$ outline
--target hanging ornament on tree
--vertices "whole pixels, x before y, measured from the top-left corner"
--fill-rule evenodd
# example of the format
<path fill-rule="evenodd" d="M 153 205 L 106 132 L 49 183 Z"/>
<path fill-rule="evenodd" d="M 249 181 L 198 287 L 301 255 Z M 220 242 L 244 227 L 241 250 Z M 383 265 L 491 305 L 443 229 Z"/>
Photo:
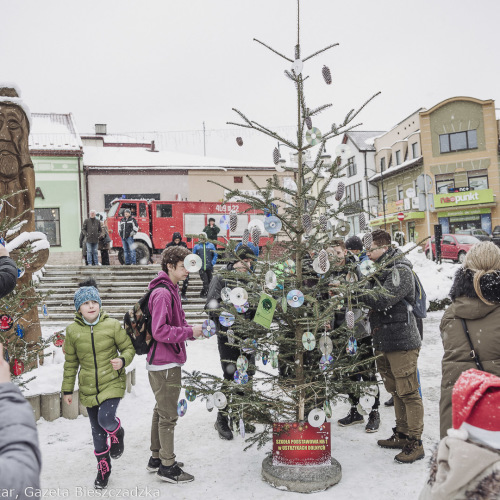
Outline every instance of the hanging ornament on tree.
<path fill-rule="evenodd" d="M 327 257 L 326 262 L 327 263 L 323 263 L 325 265 L 322 265 L 322 261 L 318 256 L 313 260 L 313 264 L 312 265 L 313 269 L 318 275 L 322 276 L 328 271 L 330 267 L 330 263 Z"/>
<path fill-rule="evenodd" d="M 366 218 L 364 213 L 361 213 L 359 216 L 359 229 L 360 231 L 364 231 L 366 226 Z"/>
<path fill-rule="evenodd" d="M 305 332 L 302 337 L 302 342 L 305 350 L 311 351 L 315 348 L 316 344 L 316 340 L 313 333 L 311 332 Z"/>
<path fill-rule="evenodd" d="M 322 74 L 326 84 L 330 85 L 332 83 L 332 79 L 330 70 L 325 64 L 322 69 Z"/>
<path fill-rule="evenodd" d="M 275 165 L 278 165 L 278 163 L 281 157 L 278 148 L 274 148 L 273 153 L 273 160 Z"/>
<path fill-rule="evenodd" d="M 326 273 L 330 267 L 329 264 L 328 254 L 326 250 L 322 249 L 318 254 L 319 266 L 321 270 Z"/>
<path fill-rule="evenodd" d="M 16 335 L 20 338 L 22 339 L 24 337 L 24 333 L 25 333 L 23 328 L 19 323 L 16 328 Z"/>
<path fill-rule="evenodd" d="M 312 126 L 311 130 L 306 131 L 306 140 L 308 144 L 313 146 L 317 144 L 321 141 L 322 137 L 322 133 L 321 132 L 318 128 Z"/>
<path fill-rule="evenodd" d="M 57 347 L 61 347 L 64 344 L 65 336 L 63 333 L 59 332 L 59 333 L 54 334 L 53 344 Z"/>
<path fill-rule="evenodd" d="M 242 236 L 242 244 L 246 246 L 249 242 L 250 234 L 248 229 L 245 229 Z"/>
<path fill-rule="evenodd" d="M 327 231 L 328 227 L 328 218 L 324 215 L 320 215 L 319 220 L 319 224 L 322 231 Z"/>
<path fill-rule="evenodd" d="M 211 394 L 207 396 L 206 407 L 209 412 L 211 412 L 214 408 L 215 404 L 214 399 L 214 395 Z"/>
<path fill-rule="evenodd" d="M 3 332 L 7 331 L 11 329 L 13 324 L 13 320 L 9 315 L 5 314 L 3 314 L 0 318 L 0 331 L 4 331 Z"/>
<path fill-rule="evenodd" d="M 354 328 L 355 320 L 354 312 L 350 310 L 346 312 L 346 322 L 347 326 L 349 329 L 353 329 Z"/>
<path fill-rule="evenodd" d="M 302 215 L 302 225 L 305 232 L 307 234 L 311 231 L 312 227 L 312 219 L 310 214 L 306 213 Z"/>
<path fill-rule="evenodd" d="M 19 279 L 23 277 L 25 273 L 25 271 L 24 267 L 20 267 L 20 269 L 19 267 L 17 271 L 18 279 Z"/>
<path fill-rule="evenodd" d="M 48 312 L 47 305 L 44 303 L 42 306 L 42 313 L 44 317 L 48 317 Z"/>
<path fill-rule="evenodd" d="M 345 184 L 341 181 L 340 181 L 337 187 L 337 189 L 335 195 L 335 199 L 339 202 L 342 198 L 344 194 L 345 188 Z"/>
<path fill-rule="evenodd" d="M 365 276 L 369 275 L 375 272 L 376 270 L 376 266 L 374 262 L 370 260 L 366 260 L 361 263 L 360 268 L 361 273 Z"/>
<path fill-rule="evenodd" d="M 369 232 L 365 234 L 363 238 L 363 242 L 366 250 L 369 250 L 371 247 L 373 243 L 373 238 L 371 232 Z"/>
<path fill-rule="evenodd" d="M 270 353 L 269 357 L 271 364 L 272 368 L 278 368 L 278 355 L 276 351 L 272 350 Z"/>
<path fill-rule="evenodd" d="M 242 146 L 243 144 L 243 139 L 241 137 L 238 137 L 237 136 L 236 141 L 238 145 L 238 146 Z"/>
<path fill-rule="evenodd" d="M 239 429 L 240 435 L 243 439 L 245 436 L 245 428 L 243 418 L 240 418 L 239 423 Z"/>
<path fill-rule="evenodd" d="M 0 237 L 0 245 L 4 246 L 5 248 L 6 242 L 5 244 L 5 239 L 2 237 Z"/>
<path fill-rule="evenodd" d="M 24 363 L 21 361 L 17 359 L 15 359 L 13 365 L 11 369 L 13 374 L 16 376 L 17 376 L 21 375 L 24 371 Z"/>
<path fill-rule="evenodd" d="M 346 221 L 341 220 L 336 227 L 336 230 L 338 234 L 342 236 L 346 236 L 350 231 L 350 224 Z"/>
<path fill-rule="evenodd" d="M 394 286 L 399 287 L 400 283 L 400 274 L 397 268 L 398 267 L 393 267 L 392 274 L 392 282 Z"/>
<path fill-rule="evenodd" d="M 311 410 L 308 416 L 308 421 L 311 426 L 316 427 L 320 427 L 325 421 L 326 416 L 324 411 L 320 409 L 316 408 L 316 409 Z"/>
<path fill-rule="evenodd" d="M 303 65 L 303 61 L 298 58 L 294 61 L 292 68 L 296 75 L 300 75 L 302 73 Z"/>
<path fill-rule="evenodd" d="M 323 404 L 323 410 L 327 419 L 332 417 L 332 411 L 331 404 L 329 400 L 325 400 L 325 401 Z"/>
<path fill-rule="evenodd" d="M 262 361 L 263 365 L 267 365 L 267 363 L 269 359 L 268 355 L 265 351 L 262 355 Z"/>
<path fill-rule="evenodd" d="M 187 410 L 187 402 L 185 399 L 181 399 L 178 403 L 177 408 L 177 413 L 179 417 L 183 417 L 186 414 Z"/>
<path fill-rule="evenodd" d="M 347 348 L 346 349 L 347 353 L 353 355 L 357 352 L 357 341 L 354 336 L 351 336 L 349 339 Z"/>
<path fill-rule="evenodd" d="M 230 231 L 232 232 L 236 231 L 237 228 L 238 218 L 236 214 L 230 214 L 230 219 L 229 223 L 230 227 Z"/>
<path fill-rule="evenodd" d="M 189 402 L 193 402 L 196 398 L 197 394 L 195 389 L 193 387 L 189 387 L 185 389 L 185 394 L 186 398 Z"/>
<path fill-rule="evenodd" d="M 311 130 L 312 128 L 312 121 L 310 116 L 307 116 L 305 119 L 306 127 L 307 125 L 308 130 Z"/>
<path fill-rule="evenodd" d="M 261 233 L 260 229 L 258 227 L 254 227 L 252 230 L 252 241 L 255 246 L 258 246 L 260 241 Z"/>

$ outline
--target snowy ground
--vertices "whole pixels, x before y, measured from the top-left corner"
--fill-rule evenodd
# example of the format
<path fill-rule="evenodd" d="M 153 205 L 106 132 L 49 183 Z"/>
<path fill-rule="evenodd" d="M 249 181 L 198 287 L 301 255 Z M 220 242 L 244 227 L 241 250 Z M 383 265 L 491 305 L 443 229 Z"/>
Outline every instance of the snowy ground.
<path fill-rule="evenodd" d="M 150 455 L 149 444 L 150 421 L 154 398 L 148 383 L 144 357 L 137 358 L 137 384 L 121 403 L 118 413 L 126 431 L 126 453 L 114 462 L 107 495 L 120 498 L 142 494 L 146 498 L 158 497 L 176 499 L 264 499 L 298 498 L 300 494 L 276 490 L 261 480 L 261 463 L 269 449 L 253 449 L 243 452 L 244 440 L 238 436 L 231 442 L 220 440 L 214 428 L 215 412 L 208 413 L 204 403 L 197 400 L 189 405 L 187 414 L 179 420 L 176 430 L 176 447 L 177 459 L 185 463 L 184 469 L 195 476 L 195 482 L 182 485 L 165 484 L 145 468 Z M 332 456 L 342 464 L 342 481 L 325 492 L 312 494 L 307 498 L 368 499 L 375 500 L 416 499 L 425 481 L 428 459 L 438 441 L 439 431 L 438 409 L 442 347 L 439 335 L 439 322 L 443 312 L 430 313 L 425 321 L 424 342 L 419 363 L 425 410 L 424 444 L 427 456 L 424 460 L 411 465 L 396 464 L 393 459 L 397 451 L 380 449 L 375 440 L 391 436 L 395 410 L 382 405 L 380 410 L 382 421 L 380 431 L 375 434 L 366 434 L 362 425 L 341 429 L 335 422 L 347 414 L 348 404 L 339 404 L 333 408 L 332 429 Z M 74 420 L 59 419 L 53 422 L 38 421 L 38 431 L 43 458 L 42 487 L 54 489 L 52 497 L 84 498 L 97 496 L 92 488 L 96 467 L 88 419 L 81 416 Z M 212 339 L 189 343 L 187 368 L 220 373 L 220 368 L 216 340 Z M 382 387 L 382 401 L 386 401 L 388 396 Z"/>

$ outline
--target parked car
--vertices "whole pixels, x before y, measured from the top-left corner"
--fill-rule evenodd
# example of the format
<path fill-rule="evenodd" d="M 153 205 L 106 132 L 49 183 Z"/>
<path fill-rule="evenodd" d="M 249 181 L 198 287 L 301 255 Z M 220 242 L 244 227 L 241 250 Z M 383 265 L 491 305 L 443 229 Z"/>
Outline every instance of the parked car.
<path fill-rule="evenodd" d="M 482 241 L 491 241 L 492 239 L 490 235 L 485 231 L 483 229 L 475 228 L 469 228 L 471 229 L 456 230 L 455 234 L 462 234 L 469 235 L 473 236 Z"/>
<path fill-rule="evenodd" d="M 500 246 L 500 226 L 495 226 L 494 230 L 493 228 L 492 239 L 493 243 L 494 243 L 498 246 Z"/>
<path fill-rule="evenodd" d="M 441 242 L 441 259 L 451 259 L 462 264 L 465 258 L 466 254 L 473 245 L 480 242 L 480 240 L 473 236 L 462 234 L 443 234 Z M 424 250 L 426 256 L 430 259 L 429 240 L 427 240 Z M 435 258 L 435 239 L 433 235 L 432 240 L 433 261 Z"/>

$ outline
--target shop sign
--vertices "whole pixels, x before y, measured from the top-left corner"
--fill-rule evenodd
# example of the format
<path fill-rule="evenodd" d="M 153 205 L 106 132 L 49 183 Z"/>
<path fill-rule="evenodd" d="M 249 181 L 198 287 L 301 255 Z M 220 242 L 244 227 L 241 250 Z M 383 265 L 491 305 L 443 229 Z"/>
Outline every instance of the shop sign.
<path fill-rule="evenodd" d="M 491 213 L 491 208 L 479 208 L 475 209 L 458 210 L 448 211 L 444 211 L 439 213 L 439 217 L 450 217 L 470 215 L 474 215 L 487 214 Z"/>
<path fill-rule="evenodd" d="M 493 190 L 489 189 L 479 190 L 466 192 L 458 194 L 445 194 L 443 193 L 434 195 L 435 207 L 437 208 L 476 204 L 494 202 Z"/>

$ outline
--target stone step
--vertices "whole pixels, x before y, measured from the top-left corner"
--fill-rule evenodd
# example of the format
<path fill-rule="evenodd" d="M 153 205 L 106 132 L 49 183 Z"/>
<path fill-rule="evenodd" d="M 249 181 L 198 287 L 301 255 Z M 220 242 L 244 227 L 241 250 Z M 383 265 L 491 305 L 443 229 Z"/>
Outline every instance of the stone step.
<path fill-rule="evenodd" d="M 144 291 L 136 290 L 114 290 L 107 292 L 100 290 L 100 296 L 102 301 L 109 300 L 121 299 L 130 301 L 131 299 L 136 301 L 146 292 L 146 288 Z M 46 298 L 46 302 L 60 300 L 73 300 L 74 294 L 73 290 L 55 290 Z M 206 300 L 199 297 L 201 288 L 198 290 L 194 290 L 189 287 L 187 293 L 187 298 L 194 300 L 199 300 L 204 302 Z"/>
<path fill-rule="evenodd" d="M 134 305 L 134 302 L 128 301 L 122 302 L 111 302 L 103 303 L 103 308 L 106 312 L 119 310 L 124 312 L 124 313 Z M 51 303 L 47 301 L 45 303 L 50 313 L 52 311 L 65 311 L 69 309 L 72 312 L 74 312 L 74 305 L 73 301 L 57 302 Z M 184 310 L 195 310 L 200 311 L 204 309 L 205 302 L 191 302 L 187 301 L 189 302 L 184 302 L 182 306 Z"/>
<path fill-rule="evenodd" d="M 111 281 L 107 281 L 98 283 L 99 292 L 105 291 L 107 289 L 117 291 L 119 288 L 124 289 L 134 289 L 147 290 L 149 282 L 145 281 L 144 282 L 138 281 L 119 281 L 115 282 Z M 36 288 L 44 291 L 51 290 L 58 290 L 69 289 L 74 291 L 78 288 L 76 283 L 66 282 L 48 282 L 44 281 L 37 284 Z M 197 282 L 191 283 L 190 280 L 188 287 L 188 291 L 190 287 L 192 290 L 201 289 L 202 285 L 201 282 Z"/>
<path fill-rule="evenodd" d="M 74 313 L 52 313 L 47 317 L 41 317 L 40 319 L 42 324 L 46 324 L 60 322 L 64 322 L 66 325 L 74 320 Z M 209 317 L 204 313 L 186 313 L 186 321 L 190 324 L 200 324 Z M 107 313 L 109 316 L 122 322 L 124 313 L 114 312 Z"/>

